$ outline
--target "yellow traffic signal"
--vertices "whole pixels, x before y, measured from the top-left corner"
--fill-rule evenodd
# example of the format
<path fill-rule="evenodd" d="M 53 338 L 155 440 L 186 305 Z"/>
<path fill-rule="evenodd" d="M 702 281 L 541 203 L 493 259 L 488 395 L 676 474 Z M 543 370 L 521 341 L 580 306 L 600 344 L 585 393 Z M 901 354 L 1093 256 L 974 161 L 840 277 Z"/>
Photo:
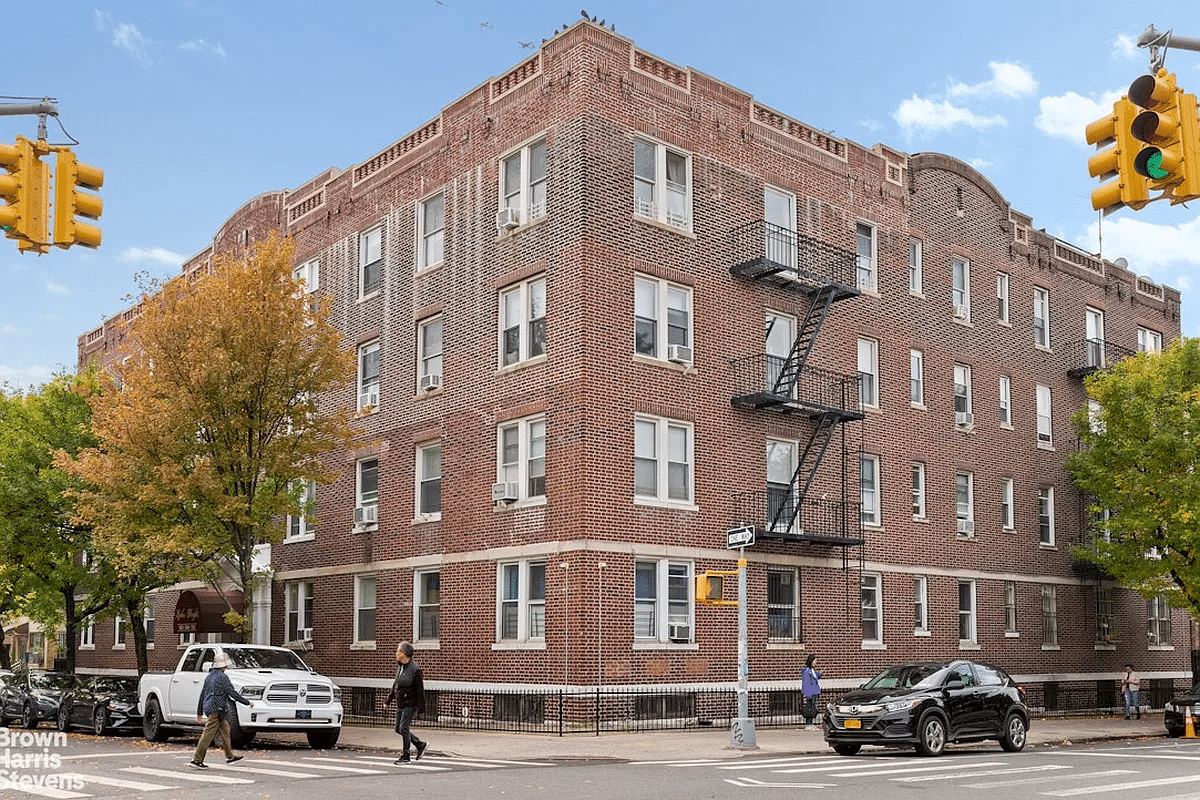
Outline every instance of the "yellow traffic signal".
<path fill-rule="evenodd" d="M 103 170 L 97 167 L 79 163 L 74 153 L 68 149 L 58 149 L 55 182 L 54 217 L 54 245 L 64 248 L 77 244 L 96 249 L 101 244 L 101 232 L 100 227 L 76 220 L 76 215 L 97 220 L 102 213 L 102 199 L 79 189 L 98 190 L 103 183 Z"/>
<path fill-rule="evenodd" d="M 709 573 L 695 575 L 696 587 L 696 602 L 706 603 L 723 600 L 723 586 L 724 580 L 723 576 Z"/>
<path fill-rule="evenodd" d="M 1096 210 L 1103 210 L 1106 215 L 1124 206 L 1139 210 L 1150 201 L 1147 179 L 1136 172 L 1134 163 L 1141 145 L 1132 135 L 1132 125 L 1140 110 L 1127 98 L 1123 97 L 1114 103 L 1113 112 L 1087 125 L 1085 133 L 1087 142 L 1102 147 L 1088 161 L 1089 175 L 1107 181 L 1091 192 L 1092 207 Z"/>
<path fill-rule="evenodd" d="M 39 253 L 47 253 L 47 211 L 49 180 L 49 167 L 39 159 L 39 153 L 34 143 L 19 135 L 14 145 L 0 144 L 0 166 L 4 167 L 6 174 L 0 174 L 0 196 L 6 203 L 0 207 L 0 227 L 8 238 L 18 239 L 18 247 L 21 251 L 32 250 Z"/>
<path fill-rule="evenodd" d="M 1175 76 L 1162 68 L 1154 75 L 1142 75 L 1130 85 L 1129 100 L 1144 110 L 1134 119 L 1131 129 L 1134 138 L 1149 145 L 1141 150 L 1135 158 L 1135 171 L 1150 180 L 1150 188 L 1165 191 L 1175 204 L 1200 196 L 1200 161 L 1195 154 L 1200 145 L 1197 139 L 1197 98 L 1178 89 Z"/>

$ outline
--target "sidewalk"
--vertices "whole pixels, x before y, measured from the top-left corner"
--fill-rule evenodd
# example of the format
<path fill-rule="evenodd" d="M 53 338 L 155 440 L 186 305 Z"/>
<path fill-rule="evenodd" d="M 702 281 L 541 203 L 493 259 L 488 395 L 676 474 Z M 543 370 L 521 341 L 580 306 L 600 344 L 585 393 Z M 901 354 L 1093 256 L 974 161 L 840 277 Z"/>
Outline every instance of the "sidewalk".
<path fill-rule="evenodd" d="M 757 749 L 732 748 L 729 729 L 697 729 L 635 733 L 574 734 L 564 736 L 429 728 L 414 725 L 414 731 L 429 742 L 430 754 L 483 759 L 516 760 L 555 759 L 604 759 L 636 761 L 663 761 L 709 759 L 732 759 L 750 755 L 783 755 L 832 752 L 819 729 L 773 728 L 756 730 Z M 1141 720 L 1126 721 L 1123 717 L 1058 718 L 1034 719 L 1029 730 L 1028 746 L 1065 746 L 1090 741 L 1167 737 L 1160 714 L 1145 714 Z M 347 726 L 342 729 L 338 747 L 394 751 L 400 750 L 400 738 L 389 728 Z"/>

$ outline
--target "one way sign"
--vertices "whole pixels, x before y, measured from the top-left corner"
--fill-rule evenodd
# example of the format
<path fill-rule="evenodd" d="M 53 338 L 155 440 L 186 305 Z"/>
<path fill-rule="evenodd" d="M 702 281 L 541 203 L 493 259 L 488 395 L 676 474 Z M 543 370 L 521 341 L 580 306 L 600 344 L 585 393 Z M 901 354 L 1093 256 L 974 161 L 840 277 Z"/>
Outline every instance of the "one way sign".
<path fill-rule="evenodd" d="M 755 532 L 753 527 L 748 526 L 739 528 L 728 530 L 726 534 L 727 538 L 727 548 L 732 549 L 754 545 L 755 541 Z"/>

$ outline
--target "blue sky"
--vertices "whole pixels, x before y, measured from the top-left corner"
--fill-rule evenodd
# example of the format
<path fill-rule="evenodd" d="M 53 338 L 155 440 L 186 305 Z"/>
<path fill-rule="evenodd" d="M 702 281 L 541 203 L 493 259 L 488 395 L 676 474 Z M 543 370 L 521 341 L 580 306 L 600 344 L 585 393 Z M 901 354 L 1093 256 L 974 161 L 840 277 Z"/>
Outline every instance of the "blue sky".
<path fill-rule="evenodd" d="M 604 0 L 509 2 L 502 0 L 152 0 L 59 0 L 51 13 L 32 3 L 9 3 L 0 93 L 4 98 L 53 97 L 80 161 L 104 168 L 103 246 L 20 256 L 14 242 L 0 238 L 0 383 L 27 388 L 75 367 L 77 337 L 126 305 L 138 272 L 172 276 L 184 259 L 200 251 L 234 210 L 263 191 L 298 187 L 327 167 L 345 168 L 365 160 L 429 120 L 444 106 L 525 58 L 535 45 L 588 10 L 653 54 L 729 82 L 791 117 L 867 146 L 880 142 L 908 153 L 937 151 L 975 165 L 1037 227 L 1086 250 L 1104 255 L 1127 258 L 1132 270 L 1183 291 L 1183 334 L 1200 336 L 1200 202 L 1189 209 L 1163 202 L 1099 219 L 1088 198 L 1098 181 L 1087 176 L 1084 125 L 1103 114 L 1149 64 L 1149 53 L 1133 44 L 1147 24 L 1200 38 L 1200 7 L 1176 3 L 1170 19 L 1153 19 L 1149 6 L 1016 0 L 982 13 L 956 2 L 863 0 L 846 6 L 811 0 Z M 1165 63 L 1186 90 L 1200 91 L 1200 54 L 1170 49 Z M 0 115 L 0 141 L 36 136 L 36 117 Z M 50 142 L 67 142 L 57 122 L 49 120 Z"/>

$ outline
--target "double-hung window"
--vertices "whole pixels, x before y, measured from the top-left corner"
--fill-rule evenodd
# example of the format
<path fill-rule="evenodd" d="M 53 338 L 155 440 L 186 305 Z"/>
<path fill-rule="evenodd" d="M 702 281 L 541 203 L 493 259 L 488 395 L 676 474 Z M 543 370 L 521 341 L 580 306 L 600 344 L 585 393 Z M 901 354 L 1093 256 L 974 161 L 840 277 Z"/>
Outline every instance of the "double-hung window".
<path fill-rule="evenodd" d="M 954 364 L 954 399 L 955 425 L 962 427 L 969 427 L 973 425 L 971 381 L 971 369 L 970 365 Z"/>
<path fill-rule="evenodd" d="M 910 350 L 910 403 L 914 406 L 924 406 L 924 384 L 923 375 L 924 371 L 923 360 L 923 350 Z"/>
<path fill-rule="evenodd" d="M 875 226 L 860 222 L 856 224 L 856 287 L 864 291 L 872 292 L 877 290 L 877 239 Z"/>
<path fill-rule="evenodd" d="M 428 520 L 441 519 L 441 446 L 440 441 L 417 446 L 416 455 L 416 477 L 417 483 L 416 512 L 419 519 Z"/>
<path fill-rule="evenodd" d="M 860 407 L 878 408 L 879 403 L 878 347 L 878 343 L 875 339 L 860 338 L 857 342 L 857 355 Z"/>
<path fill-rule="evenodd" d="M 297 266 L 293 271 L 293 278 L 302 285 L 300 291 L 306 294 L 311 295 L 319 289 L 320 265 L 318 259 L 312 259 Z M 309 302 L 309 309 L 312 313 L 317 311 L 318 307 L 315 297 Z"/>
<path fill-rule="evenodd" d="M 923 244 L 920 239 L 910 238 L 908 250 L 908 269 L 909 289 L 910 293 L 918 295 L 923 294 L 922 255 Z"/>
<path fill-rule="evenodd" d="M 416 570 L 415 575 L 415 599 L 414 606 L 416 613 L 414 641 L 436 641 L 439 637 L 440 599 L 440 570 L 432 569 L 430 570 Z"/>
<path fill-rule="evenodd" d="M 872 526 L 877 526 L 881 525 L 880 500 L 880 470 L 879 459 L 878 455 L 862 454 L 860 464 L 860 481 L 861 521 L 863 525 Z"/>
<path fill-rule="evenodd" d="M 767 503 L 768 524 L 777 532 L 786 532 L 794 519 L 796 510 L 797 488 L 793 483 L 797 462 L 797 444 L 793 441 L 768 439 L 766 443 Z"/>
<path fill-rule="evenodd" d="M 313 584 L 308 581 L 294 581 L 286 584 L 285 597 L 287 626 L 286 641 L 292 642 L 310 639 L 313 619 Z"/>
<path fill-rule="evenodd" d="M 973 489 L 973 472 L 957 472 L 955 478 L 956 506 L 956 531 L 959 536 L 969 538 L 974 536 Z"/>
<path fill-rule="evenodd" d="M 516 498 L 520 500 L 544 499 L 546 489 L 545 463 L 546 425 L 544 417 L 536 416 L 505 422 L 498 427 L 497 456 L 497 481 L 517 486 Z"/>
<path fill-rule="evenodd" d="M 1113 588 L 1097 585 L 1095 589 L 1095 613 L 1096 621 L 1095 632 L 1096 644 L 1114 644 L 1116 625 L 1115 606 Z"/>
<path fill-rule="evenodd" d="M 635 276 L 635 354 L 657 359 L 691 360 L 690 355 L 685 359 L 680 348 L 691 351 L 692 288 L 645 276 Z"/>
<path fill-rule="evenodd" d="M 671 503 L 691 503 L 693 496 L 693 430 L 691 424 L 658 417 L 640 416 L 635 419 L 634 442 L 634 498 Z"/>
<path fill-rule="evenodd" d="M 518 643 L 534 641 L 543 642 L 545 637 L 546 589 L 546 561 L 541 560 L 500 563 L 498 574 L 497 640 L 501 642 Z"/>
<path fill-rule="evenodd" d="M 1036 286 L 1033 291 L 1033 310 L 1034 342 L 1038 347 L 1050 348 L 1050 309 L 1049 290 Z"/>
<path fill-rule="evenodd" d="M 423 321 L 418 326 L 418 354 L 417 375 L 419 391 L 429 391 L 440 387 L 442 383 L 443 363 L 443 318 L 439 315 Z"/>
<path fill-rule="evenodd" d="M 500 362 L 502 367 L 513 365 L 545 354 L 546 321 L 546 278 L 540 277 L 523 282 L 500 292 L 500 329 L 499 334 Z"/>
<path fill-rule="evenodd" d="M 797 245 L 795 203 L 795 195 L 768 186 L 764 188 L 764 249 L 767 260 L 791 269 L 797 266 Z"/>
<path fill-rule="evenodd" d="M 547 152 L 545 139 L 525 146 L 503 158 L 500 167 L 500 209 L 510 210 L 518 225 L 523 225 L 545 215 L 547 210 Z"/>
<path fill-rule="evenodd" d="M 1006 581 L 1004 584 L 1004 605 L 1005 635 L 1014 637 L 1019 635 L 1017 627 L 1017 590 L 1015 581 Z"/>
<path fill-rule="evenodd" d="M 1157 353 L 1161 351 L 1162 347 L 1162 334 L 1156 331 L 1141 327 L 1137 328 L 1137 348 L 1138 352 L 1146 352 Z"/>
<path fill-rule="evenodd" d="M 1002 529 L 1008 531 L 1014 530 L 1014 511 L 1013 507 L 1014 487 L 1014 482 L 1012 478 L 1002 478 L 1000 488 L 1000 513 Z"/>
<path fill-rule="evenodd" d="M 288 515 L 286 540 L 297 540 L 312 539 L 315 529 L 315 520 L 313 515 L 316 499 L 316 481 L 306 480 L 298 483 L 299 501 L 302 513 L 295 515 Z"/>
<path fill-rule="evenodd" d="M 418 241 L 417 266 L 418 270 L 437 265 L 444 260 L 445 194 L 439 193 L 418 204 Z"/>
<path fill-rule="evenodd" d="M 639 560 L 635 562 L 634 642 L 667 642 L 686 643 L 692 641 L 692 568 L 691 563 L 663 560 Z"/>
<path fill-rule="evenodd" d="M 959 638 L 960 646 L 976 644 L 977 639 L 976 596 L 976 583 L 972 580 L 960 580 L 958 585 L 959 591 Z"/>
<path fill-rule="evenodd" d="M 380 401 L 380 355 L 381 347 L 379 339 L 358 346 L 358 410 L 372 409 L 378 406 Z"/>
<path fill-rule="evenodd" d="M 356 507 L 365 511 L 361 524 L 366 525 L 373 525 L 377 520 L 377 511 L 379 496 L 379 463 L 377 458 L 368 458 L 357 461 L 356 478 Z"/>
<path fill-rule="evenodd" d="M 883 639 L 883 612 L 881 600 L 881 575 L 873 573 L 861 573 L 860 578 L 861 608 L 861 633 L 863 645 L 882 645 Z"/>
<path fill-rule="evenodd" d="M 914 618 L 914 635 L 929 635 L 928 582 L 926 576 L 914 577 L 913 588 Z"/>
<path fill-rule="evenodd" d="M 997 272 L 997 307 L 998 321 L 1005 324 L 1009 323 L 1009 297 L 1010 277 L 1009 273 Z"/>
<path fill-rule="evenodd" d="M 1147 600 L 1148 630 L 1148 644 L 1153 647 L 1168 647 L 1173 645 L 1170 609 L 1165 595 L 1157 595 Z"/>
<path fill-rule="evenodd" d="M 1038 519 L 1039 539 L 1042 546 L 1051 547 L 1055 546 L 1055 533 L 1054 488 L 1049 486 L 1041 486 L 1038 491 Z"/>
<path fill-rule="evenodd" d="M 634 214 L 685 230 L 691 230 L 691 157 L 684 152 L 641 138 L 634 138 Z"/>
<path fill-rule="evenodd" d="M 1011 377 L 1008 375 L 1000 375 L 998 387 L 999 395 L 999 421 L 1001 426 L 1012 427 L 1011 390 Z"/>
<path fill-rule="evenodd" d="M 970 262 L 963 258 L 956 257 L 952 258 L 952 301 L 954 318 L 969 322 L 971 318 L 970 273 Z"/>
<path fill-rule="evenodd" d="M 127 625 L 123 616 L 117 615 L 114 619 L 114 649 L 124 649 L 126 645 L 126 639 Z"/>
<path fill-rule="evenodd" d="M 1042 596 L 1043 648 L 1058 648 L 1057 586 L 1048 584 L 1042 586 Z"/>
<path fill-rule="evenodd" d="M 89 649 L 94 648 L 95 642 L 95 622 L 94 617 L 90 616 L 83 621 L 80 630 L 80 647 Z"/>
<path fill-rule="evenodd" d="M 355 612 L 354 641 L 360 643 L 373 643 L 376 638 L 376 601 L 377 579 L 375 575 L 358 576 L 355 582 Z"/>
<path fill-rule="evenodd" d="M 924 519 L 926 515 L 926 465 L 922 462 L 913 462 L 912 467 L 912 513 L 914 519 Z"/>
<path fill-rule="evenodd" d="M 359 234 L 358 254 L 359 297 L 364 298 L 380 290 L 382 278 L 382 227 L 378 226 Z"/>
<path fill-rule="evenodd" d="M 1052 418 L 1052 398 L 1050 386 L 1038 385 L 1036 389 L 1037 442 L 1039 447 L 1052 447 L 1053 443 Z"/>
<path fill-rule="evenodd" d="M 767 574 L 767 588 L 768 642 L 802 642 L 801 629 L 801 618 L 798 612 L 798 581 L 796 569 L 788 568 L 769 568 Z"/>

